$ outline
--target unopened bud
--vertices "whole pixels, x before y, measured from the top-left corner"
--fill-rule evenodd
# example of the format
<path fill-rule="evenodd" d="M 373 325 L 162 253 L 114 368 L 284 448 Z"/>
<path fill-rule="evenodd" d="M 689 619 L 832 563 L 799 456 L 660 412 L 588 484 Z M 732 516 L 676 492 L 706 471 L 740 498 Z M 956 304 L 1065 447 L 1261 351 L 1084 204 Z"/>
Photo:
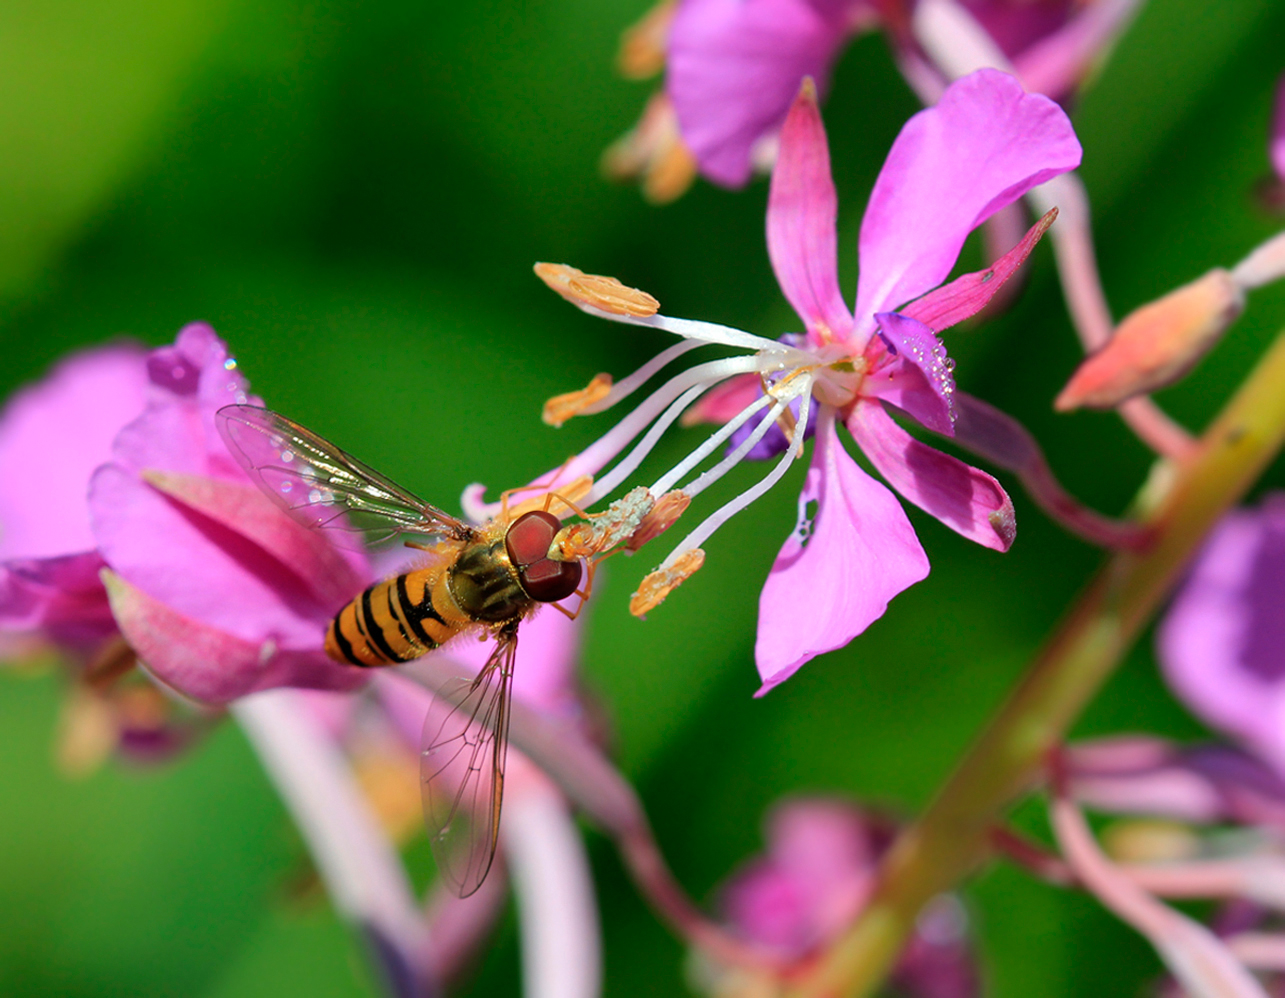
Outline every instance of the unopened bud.
<path fill-rule="evenodd" d="M 640 549 L 643 545 L 666 531 L 675 523 L 690 504 L 692 498 L 681 490 L 673 490 L 662 495 L 653 508 L 643 519 L 639 526 L 626 542 L 626 549 L 632 552 Z"/>
<path fill-rule="evenodd" d="M 1109 343 L 1082 363 L 1053 404 L 1059 412 L 1082 407 L 1109 409 L 1134 396 L 1148 393 L 1177 381 L 1203 357 L 1244 309 L 1244 294 L 1227 270 L 1217 269 L 1130 314 L 1118 327 Z"/>
<path fill-rule="evenodd" d="M 677 0 L 661 0 L 639 20 L 623 32 L 617 59 L 617 67 L 623 76 L 630 79 L 645 79 L 661 72 L 665 64 L 668 35 L 677 5 Z"/>
<path fill-rule="evenodd" d="M 571 266 L 562 264 L 538 263 L 534 267 L 535 273 L 553 290 L 574 304 L 586 306 L 611 314 L 644 317 L 654 315 L 659 309 L 659 302 L 650 295 L 640 290 L 628 287 L 613 277 L 587 274 Z"/>
<path fill-rule="evenodd" d="M 689 578 L 702 567 L 705 555 L 702 549 L 696 548 L 683 552 L 671 567 L 658 569 L 645 577 L 640 584 L 638 591 L 632 595 L 629 607 L 631 614 L 641 617 L 662 603 L 671 592 Z"/>

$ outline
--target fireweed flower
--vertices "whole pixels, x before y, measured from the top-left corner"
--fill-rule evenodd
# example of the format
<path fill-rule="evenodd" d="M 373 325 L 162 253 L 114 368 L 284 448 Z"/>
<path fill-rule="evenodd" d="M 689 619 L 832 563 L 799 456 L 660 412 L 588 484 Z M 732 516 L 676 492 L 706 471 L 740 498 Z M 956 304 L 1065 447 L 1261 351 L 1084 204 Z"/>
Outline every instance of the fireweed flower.
<path fill-rule="evenodd" d="M 765 827 L 766 852 L 743 866 L 719 891 L 718 910 L 731 932 L 762 952 L 795 964 L 833 941 L 860 914 L 874 889 L 878 862 L 894 838 L 895 826 L 888 820 L 839 799 L 801 798 L 778 803 L 768 814 Z M 967 916 L 957 899 L 943 896 L 926 909 L 894 972 L 892 981 L 898 993 L 919 998 L 963 998 L 980 993 L 977 968 L 967 937 Z M 705 992 L 713 994 L 753 993 L 748 978 L 753 972 L 724 967 L 708 959 L 697 965 Z"/>
<path fill-rule="evenodd" d="M 897 138 L 871 195 L 859 238 L 860 278 L 853 312 L 843 302 L 836 271 L 835 197 L 824 130 L 811 86 L 804 86 L 782 131 L 781 154 L 773 175 L 767 217 L 768 252 L 782 290 L 804 324 L 804 337 L 777 341 L 709 323 L 665 317 L 592 296 L 571 268 L 537 267 L 550 284 L 591 315 L 670 331 L 684 338 L 615 388 L 597 378 L 574 407 L 555 406 L 557 422 L 574 411 L 597 412 L 614 404 L 686 350 L 707 342 L 738 348 L 750 355 L 703 363 L 675 377 L 572 463 L 576 473 L 595 473 L 652 423 L 639 444 L 592 488 L 586 505 L 605 497 L 625 481 L 667 427 L 708 391 L 750 372 L 761 377 L 766 394 L 756 398 L 648 490 L 654 498 L 669 493 L 743 425 L 753 428 L 718 464 L 681 487 L 683 497 L 692 499 L 743 459 L 780 422 L 792 438 L 784 455 L 763 480 L 717 511 L 683 539 L 638 592 L 632 609 L 643 613 L 702 564 L 704 541 L 727 520 L 775 485 L 802 450 L 806 427 L 816 411 L 816 444 L 800 500 L 798 524 L 778 556 L 762 592 L 756 653 L 764 693 L 817 654 L 842 646 L 882 615 L 890 598 L 927 575 L 928 561 L 898 501 L 848 456 L 836 430 L 841 421 L 875 467 L 900 494 L 969 539 L 1002 552 L 1014 540 L 1014 515 L 1009 497 L 992 477 L 921 443 L 894 422 L 885 406 L 892 405 L 936 433 L 952 436 L 955 407 L 952 365 L 935 333 L 978 311 L 1030 246 L 1017 246 L 1006 265 L 984 275 L 967 275 L 939 290 L 971 229 L 1033 187 L 1079 164 L 1080 148 L 1066 115 L 1050 99 L 1028 94 L 1008 75 L 985 69 L 950 86 L 939 104 L 913 117 Z"/>
<path fill-rule="evenodd" d="M 936 62 L 939 52 L 919 39 L 920 24 L 932 19 L 967 17 L 984 33 L 1028 89 L 1065 102 L 1129 21 L 1140 0 L 1103 0 L 1079 5 L 1057 0 L 1016 3 L 1006 0 L 966 0 L 959 4 L 933 0 L 683 0 L 657 9 L 669 11 L 669 22 L 654 15 L 627 36 L 620 63 L 628 76 L 667 61 L 665 93 L 650 103 L 641 125 L 608 156 L 608 169 L 616 174 L 643 173 L 663 200 L 682 192 L 671 181 L 657 186 L 648 173 L 659 163 L 670 173 L 681 158 L 673 151 L 675 131 L 705 177 L 723 186 L 743 186 L 755 167 L 771 163 L 774 141 L 802 79 L 812 77 L 825 91 L 832 67 L 843 48 L 856 35 L 881 26 L 886 31 L 902 71 L 923 100 L 933 100 L 956 73 Z M 643 60 L 637 51 L 649 45 L 658 51 Z"/>

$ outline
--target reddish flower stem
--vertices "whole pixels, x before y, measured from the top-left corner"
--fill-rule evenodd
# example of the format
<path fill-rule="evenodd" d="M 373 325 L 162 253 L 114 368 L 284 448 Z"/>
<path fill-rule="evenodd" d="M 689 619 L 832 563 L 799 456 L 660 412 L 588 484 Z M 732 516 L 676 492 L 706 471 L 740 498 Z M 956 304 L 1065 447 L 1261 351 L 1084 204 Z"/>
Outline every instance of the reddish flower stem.
<path fill-rule="evenodd" d="M 989 853 L 991 831 L 1009 806 L 1039 779 L 1045 760 L 1128 651 L 1217 519 L 1242 497 L 1285 440 L 1285 335 L 1279 337 L 1186 459 L 1171 463 L 1172 475 L 1152 476 L 1168 486 L 1145 488 L 1139 502 L 1142 521 L 1154 528 L 1153 542 L 1143 551 L 1116 550 L 1036 658 L 1030 671 L 920 819 L 902 834 L 881 865 L 880 884 L 865 911 L 789 993 L 794 996 L 867 995 L 886 977 L 925 904 L 975 869 Z"/>

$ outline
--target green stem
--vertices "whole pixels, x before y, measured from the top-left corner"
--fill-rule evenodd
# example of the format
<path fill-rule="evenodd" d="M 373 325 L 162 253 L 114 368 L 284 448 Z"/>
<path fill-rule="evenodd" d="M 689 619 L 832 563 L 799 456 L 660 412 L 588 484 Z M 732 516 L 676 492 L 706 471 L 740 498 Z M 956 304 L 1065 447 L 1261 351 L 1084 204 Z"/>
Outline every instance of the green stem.
<path fill-rule="evenodd" d="M 1144 551 L 1117 551 L 1088 587 L 1035 660 L 1025 678 L 920 819 L 901 835 L 882 865 L 880 887 L 858 921 L 790 989 L 793 996 L 867 995 L 887 976 L 923 905 L 970 873 L 988 854 L 988 831 L 1014 801 L 1039 781 L 1047 754 L 1058 745 L 1173 587 L 1190 557 L 1219 517 L 1241 498 L 1280 449 L 1285 433 L 1285 337 L 1282 333 L 1183 463 L 1163 466 L 1160 472 L 1172 475 L 1170 486 L 1140 514 L 1154 536 Z"/>

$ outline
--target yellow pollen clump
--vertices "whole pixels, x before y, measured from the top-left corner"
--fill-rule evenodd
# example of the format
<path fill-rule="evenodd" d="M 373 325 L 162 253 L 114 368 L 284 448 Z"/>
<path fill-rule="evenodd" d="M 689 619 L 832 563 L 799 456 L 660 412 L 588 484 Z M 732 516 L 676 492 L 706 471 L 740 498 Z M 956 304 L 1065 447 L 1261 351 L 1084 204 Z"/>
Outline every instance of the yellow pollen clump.
<path fill-rule="evenodd" d="M 629 606 L 631 614 L 641 617 L 664 601 L 668 594 L 693 575 L 703 565 L 705 554 L 702 549 L 696 548 L 683 553 L 672 566 L 654 571 L 643 579 L 637 592 L 632 595 Z"/>
<path fill-rule="evenodd" d="M 587 522 L 568 525 L 556 534 L 548 552 L 550 560 L 569 561 L 605 553 L 631 537 L 638 529 L 655 504 L 649 491 L 641 486 L 632 490 L 601 513 L 589 515 Z"/>
<path fill-rule="evenodd" d="M 626 286 L 615 278 L 588 274 L 566 264 L 536 263 L 534 271 L 551 289 L 575 304 L 588 306 L 610 314 L 645 317 L 656 314 L 660 307 L 659 302 L 646 292 Z"/>
<path fill-rule="evenodd" d="M 631 535 L 626 544 L 626 550 L 637 551 L 646 543 L 668 530 L 678 519 L 690 504 L 691 498 L 681 490 L 673 490 L 660 497 L 652 511 L 645 516 L 636 531 Z"/>
<path fill-rule="evenodd" d="M 542 410 L 542 419 L 544 423 L 558 428 L 573 417 L 582 413 L 608 396 L 613 385 L 613 380 L 610 374 L 598 373 L 585 388 L 555 396 L 546 401 Z"/>

